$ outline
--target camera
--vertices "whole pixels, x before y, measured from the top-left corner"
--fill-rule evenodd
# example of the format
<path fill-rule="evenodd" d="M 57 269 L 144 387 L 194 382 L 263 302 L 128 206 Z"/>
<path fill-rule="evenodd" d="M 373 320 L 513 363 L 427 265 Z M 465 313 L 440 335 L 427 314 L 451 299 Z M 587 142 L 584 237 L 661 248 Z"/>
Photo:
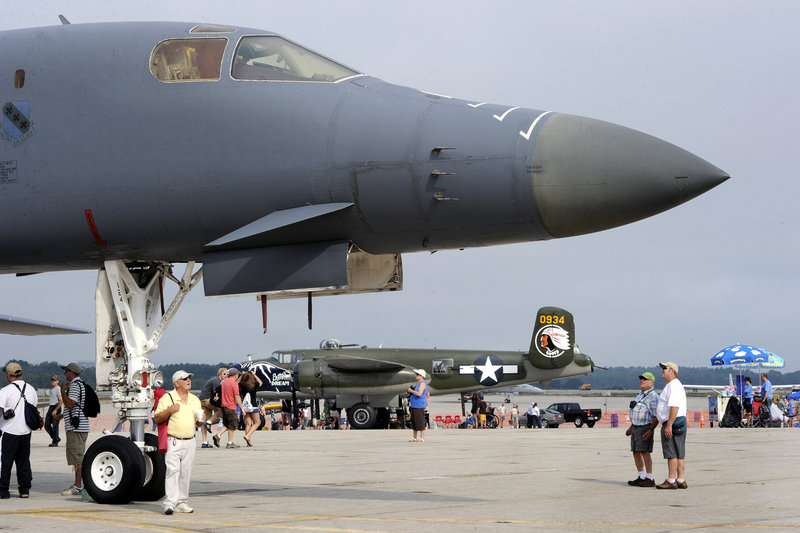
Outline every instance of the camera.
<path fill-rule="evenodd" d="M 4 410 L 3 414 L 3 418 L 4 420 L 8 420 L 14 417 L 15 413 L 13 409 L 8 409 L 10 410 Z"/>
<path fill-rule="evenodd" d="M 70 419 L 71 424 L 74 429 L 78 429 L 80 422 L 80 417 L 76 415 L 75 416 L 71 416 Z"/>
<path fill-rule="evenodd" d="M 637 403 L 635 400 L 632 400 L 629 405 L 629 408 L 632 409 L 636 407 Z"/>

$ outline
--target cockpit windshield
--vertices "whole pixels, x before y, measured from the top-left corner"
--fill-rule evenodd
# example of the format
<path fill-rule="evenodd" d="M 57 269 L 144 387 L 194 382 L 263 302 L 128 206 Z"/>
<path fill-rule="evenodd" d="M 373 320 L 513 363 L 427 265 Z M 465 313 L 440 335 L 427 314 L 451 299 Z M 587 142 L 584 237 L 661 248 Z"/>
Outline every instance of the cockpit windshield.
<path fill-rule="evenodd" d="M 249 36 L 241 39 L 234 56 L 232 71 L 232 78 L 242 80 L 265 80 L 331 82 L 360 74 L 355 71 L 278 36 Z"/>

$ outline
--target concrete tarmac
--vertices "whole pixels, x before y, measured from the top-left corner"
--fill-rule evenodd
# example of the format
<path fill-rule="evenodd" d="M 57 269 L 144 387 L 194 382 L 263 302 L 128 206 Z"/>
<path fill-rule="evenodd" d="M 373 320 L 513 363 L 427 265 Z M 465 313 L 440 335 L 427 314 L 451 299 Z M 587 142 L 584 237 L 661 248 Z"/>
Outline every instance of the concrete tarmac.
<path fill-rule="evenodd" d="M 49 449 L 47 435 L 41 430 L 32 437 L 33 486 L 30 500 L 16 498 L 16 478 L 12 472 L 12 499 L 0 501 L 0 531 L 62 530 L 76 527 L 81 533 L 115 531 L 258 531 L 281 530 L 346 532 L 473 531 L 523 531 L 560 529 L 567 531 L 681 531 L 729 528 L 737 530 L 800 531 L 799 481 L 800 467 L 800 429 L 752 429 L 690 428 L 687 443 L 687 490 L 659 490 L 626 485 L 636 474 L 624 427 L 575 428 L 571 423 L 556 429 L 428 430 L 423 443 L 410 443 L 410 430 L 328 431 L 260 431 L 253 436 L 254 447 L 198 449 L 192 479 L 189 504 L 196 509 L 193 514 L 162 515 L 160 502 L 109 506 L 58 495 L 72 483 L 72 472 L 66 465 L 63 447 Z M 658 483 L 667 476 L 658 440 L 654 452 L 654 474 Z M 93 431 L 90 442 L 102 435 Z M 240 433 L 235 440 L 244 446 Z"/>

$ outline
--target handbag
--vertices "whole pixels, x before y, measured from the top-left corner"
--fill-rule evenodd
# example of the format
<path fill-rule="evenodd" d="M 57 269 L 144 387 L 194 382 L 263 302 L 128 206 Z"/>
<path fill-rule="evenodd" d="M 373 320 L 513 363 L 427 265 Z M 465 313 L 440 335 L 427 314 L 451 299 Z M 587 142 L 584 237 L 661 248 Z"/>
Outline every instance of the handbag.
<path fill-rule="evenodd" d="M 246 414 L 252 412 L 254 408 L 251 402 L 251 400 L 250 393 L 248 392 L 242 401 L 242 411 Z"/>
<path fill-rule="evenodd" d="M 166 453 L 168 446 L 168 426 L 169 416 L 164 422 L 157 424 L 158 440 L 158 452 L 162 453 Z M 174 404 L 171 394 L 167 394 L 170 398 Z"/>
<path fill-rule="evenodd" d="M 686 428 L 686 416 L 680 416 L 675 419 L 672 426 L 672 430 L 674 434 L 681 434 L 685 432 Z"/>

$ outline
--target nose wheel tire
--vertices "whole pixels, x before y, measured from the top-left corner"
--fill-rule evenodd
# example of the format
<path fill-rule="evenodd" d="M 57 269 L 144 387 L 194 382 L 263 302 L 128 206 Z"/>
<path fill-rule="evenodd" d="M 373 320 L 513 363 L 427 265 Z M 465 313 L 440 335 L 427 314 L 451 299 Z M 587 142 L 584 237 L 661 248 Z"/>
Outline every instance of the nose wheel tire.
<path fill-rule="evenodd" d="M 143 486 L 146 470 L 144 456 L 135 443 L 128 438 L 114 435 L 100 438 L 91 445 L 85 454 L 82 465 L 82 474 L 83 484 L 89 495 L 95 501 L 102 504 L 116 504 L 127 503 L 136 497 L 138 491 Z"/>
<path fill-rule="evenodd" d="M 166 472 L 165 459 L 165 454 L 158 452 L 158 436 L 151 433 L 145 433 L 145 445 L 155 447 L 154 451 L 145 453 L 144 456 L 146 469 L 143 485 L 136 493 L 132 499 L 138 501 L 156 501 L 161 499 L 165 494 L 165 476 Z"/>

